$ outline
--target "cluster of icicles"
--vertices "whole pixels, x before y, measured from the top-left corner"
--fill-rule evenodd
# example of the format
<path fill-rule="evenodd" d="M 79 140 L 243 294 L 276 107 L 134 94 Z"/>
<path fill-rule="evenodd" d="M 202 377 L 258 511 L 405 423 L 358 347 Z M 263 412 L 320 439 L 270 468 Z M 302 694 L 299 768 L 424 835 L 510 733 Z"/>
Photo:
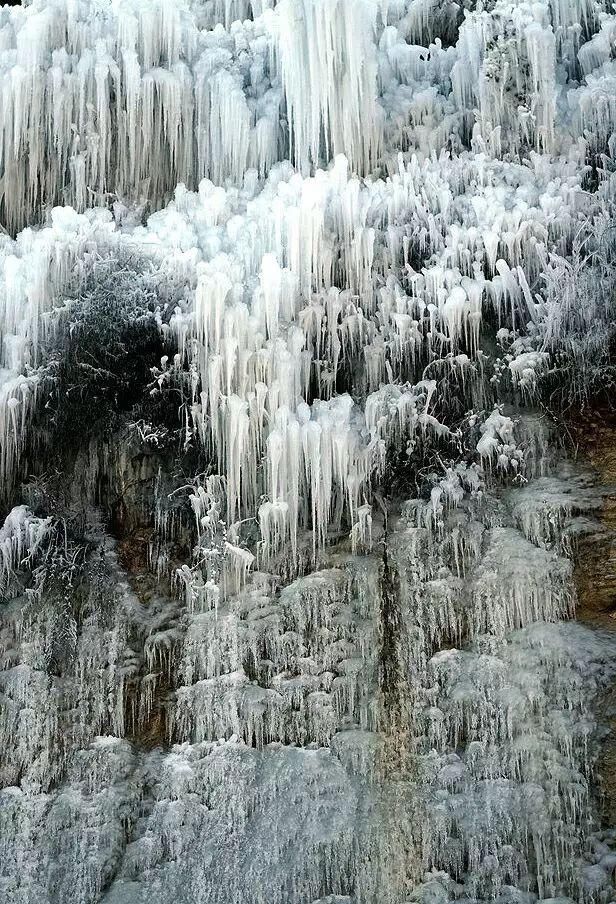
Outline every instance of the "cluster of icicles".
<path fill-rule="evenodd" d="M 70 322 L 70 303 L 91 260 L 136 255 L 181 290 L 158 324 L 169 354 L 151 364 L 155 385 L 182 397 L 184 443 L 207 454 L 210 474 L 191 481 L 188 499 L 193 557 L 179 566 L 171 551 L 181 531 L 162 490 L 151 505 L 150 562 L 164 589 L 139 598 L 93 506 L 87 524 L 88 543 L 98 549 L 104 587 L 91 588 L 79 624 L 66 600 L 52 612 L 45 604 L 45 552 L 54 521 L 16 504 L 0 530 L 0 786 L 0 895 L 12 904 L 164 904 L 187 897 L 196 904 L 450 904 L 610 901 L 611 837 L 593 833 L 590 696 L 614 671 L 614 657 L 602 640 L 565 623 L 575 606 L 568 550 L 601 499 L 551 451 L 549 429 L 534 415 L 516 421 L 498 397 L 529 403 L 558 343 L 558 301 L 546 280 L 582 233 L 590 242 L 608 222 L 616 184 L 606 164 L 596 192 L 582 184 L 587 158 L 611 160 L 616 150 L 616 16 L 599 0 L 464 3 L 426 0 L 34 0 L 20 8 L 0 8 L 0 247 L 0 485 L 15 500 L 34 416 L 46 402 L 45 350 Z M 431 448 L 438 450 L 429 498 L 412 498 L 389 513 L 378 491 L 392 479 L 386 468 Z M 110 482 L 133 487 L 147 466 L 133 462 L 121 436 L 105 453 Z M 150 751 L 131 742 L 150 726 L 163 698 L 168 709 L 163 747 Z M 93 502 L 97 463 L 83 464 L 81 497 Z M 484 338 L 492 330 L 507 352 L 496 369 Z M 464 403 L 455 424 L 447 422 L 447 393 Z M 459 444 L 460 463 L 439 458 Z"/>
<path fill-rule="evenodd" d="M 598 0 L 509 4 L 503 0 L 472 11 L 461 24 L 455 47 L 441 41 L 461 14 L 456 3 L 427 0 L 334 0 L 330 4 L 304 0 L 169 3 L 165 0 L 100 4 L 63 0 L 33 0 L 22 9 L 0 9 L 0 63 L 3 117 L 0 126 L 0 164 L 7 185 L 0 198 L 3 222 L 11 230 L 25 226 L 47 206 L 63 202 L 82 210 L 113 195 L 133 202 L 143 198 L 160 207 L 180 181 L 195 189 L 202 178 L 239 185 L 250 168 L 263 177 L 278 160 L 290 158 L 303 173 L 343 152 L 357 172 L 368 173 L 398 145 L 439 151 L 456 134 L 470 133 L 475 121 L 487 146 L 496 154 L 528 144 L 546 152 L 562 148 L 587 131 L 598 147 L 610 138 L 614 115 L 614 23 Z M 580 80 L 574 87 L 562 81 L 567 76 Z"/>
<path fill-rule="evenodd" d="M 106 254 L 137 248 L 170 274 L 180 268 L 195 290 L 162 328 L 178 352 L 159 366 L 160 382 L 183 384 L 187 366 L 190 373 L 188 427 L 212 453 L 225 483 L 227 524 L 258 516 L 264 562 L 288 542 L 296 559 L 299 527 L 313 528 L 315 549 L 322 548 L 328 529 L 339 529 L 342 517 L 358 526 L 360 509 L 369 499 L 369 482 L 381 477 L 388 447 L 448 434 L 431 412 L 437 380 L 444 372 L 468 388 L 470 407 L 481 406 L 480 328 L 486 308 L 515 330 L 543 317 L 545 304 L 528 289 L 547 262 L 547 249 L 562 250 L 581 223 L 601 210 L 602 200 L 587 196 L 578 181 L 579 159 L 553 164 L 536 155 L 533 169 L 487 160 L 480 155 L 403 163 L 389 180 L 368 182 L 349 176 L 346 159 L 338 157 L 332 169 L 304 179 L 282 163 L 261 188 L 224 189 L 203 181 L 197 194 L 180 187 L 169 207 L 149 218 L 147 227 L 118 230 L 111 213 L 96 210 L 79 215 L 70 210 L 54 209 L 50 228 L 22 233 L 7 249 L 3 270 L 5 378 L 0 389 L 3 475 L 8 484 L 15 469 L 38 397 L 37 342 L 62 319 L 62 286 L 94 234 Z M 511 461 L 495 454 L 511 433 L 505 421 L 492 417 L 478 446 L 478 459 L 507 469 Z M 512 385 L 531 391 L 547 355 L 523 352 L 508 363 Z M 351 372 L 365 399 L 363 410 L 347 395 L 335 395 L 336 376 L 342 366 Z M 422 250 L 431 257 L 418 272 L 409 261 Z M 345 273 L 346 288 L 334 285 L 338 269 Z M 472 209 L 475 224 L 468 229 L 461 224 Z M 411 383 L 426 364 L 426 379 Z"/>

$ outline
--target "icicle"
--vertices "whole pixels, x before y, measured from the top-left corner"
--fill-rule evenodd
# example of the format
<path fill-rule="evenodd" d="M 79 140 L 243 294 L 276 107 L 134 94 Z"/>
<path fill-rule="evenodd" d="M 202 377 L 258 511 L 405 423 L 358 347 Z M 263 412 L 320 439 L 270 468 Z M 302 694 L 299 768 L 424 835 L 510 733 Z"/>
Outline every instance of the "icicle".
<path fill-rule="evenodd" d="M 289 113 L 291 142 L 296 166 L 303 171 L 339 154 L 347 155 L 353 169 L 363 172 L 370 170 L 376 160 L 380 146 L 380 131 L 379 112 L 376 103 L 376 57 L 373 37 L 374 19 L 374 5 L 366 1 L 334 0 L 329 4 L 315 3 L 310 0 L 281 0 L 277 8 L 280 32 L 279 39 L 282 76 Z"/>
<path fill-rule="evenodd" d="M 0 591 L 6 593 L 11 581 L 18 570 L 27 562 L 31 569 L 34 564 L 39 550 L 50 530 L 52 521 L 52 517 L 42 518 L 36 517 L 23 505 L 13 508 L 8 514 L 0 531 L 0 555 L 1 559 L 0 578 Z"/>

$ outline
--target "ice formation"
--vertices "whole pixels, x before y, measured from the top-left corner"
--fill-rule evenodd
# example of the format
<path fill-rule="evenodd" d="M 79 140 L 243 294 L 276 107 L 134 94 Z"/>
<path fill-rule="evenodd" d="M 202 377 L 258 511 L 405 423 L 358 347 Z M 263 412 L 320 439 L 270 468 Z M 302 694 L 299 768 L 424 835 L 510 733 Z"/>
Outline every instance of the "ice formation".
<path fill-rule="evenodd" d="M 613 901 L 614 833 L 599 827 L 593 775 L 596 739 L 593 697 L 616 676 L 613 638 L 576 624 L 571 555 L 580 534 L 591 529 L 604 492 L 566 459 L 544 402 L 581 405 L 612 372 L 616 175 L 616 14 L 607 0 L 464 0 L 34 0 L 0 10 L 0 595 L 0 898 L 12 904 L 410 904 L 569 904 Z"/>

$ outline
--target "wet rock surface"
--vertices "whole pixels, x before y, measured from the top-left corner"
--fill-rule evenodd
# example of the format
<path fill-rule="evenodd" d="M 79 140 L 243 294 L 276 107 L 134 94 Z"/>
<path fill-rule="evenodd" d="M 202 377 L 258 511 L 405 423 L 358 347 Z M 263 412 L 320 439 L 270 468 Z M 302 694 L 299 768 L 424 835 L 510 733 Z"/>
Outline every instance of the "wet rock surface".
<path fill-rule="evenodd" d="M 603 495 L 602 505 L 596 513 L 596 525 L 581 536 L 576 544 L 574 576 L 578 598 L 576 617 L 582 624 L 588 624 L 601 631 L 616 632 L 616 493 L 616 414 L 606 409 L 588 416 L 574 430 L 574 435 L 579 439 L 578 454 L 580 462 L 591 467 L 597 484 Z M 598 735 L 599 751 L 596 767 L 596 779 L 602 826 L 607 829 L 616 825 L 616 682 L 598 694 L 595 703 L 595 711 L 600 724 Z"/>

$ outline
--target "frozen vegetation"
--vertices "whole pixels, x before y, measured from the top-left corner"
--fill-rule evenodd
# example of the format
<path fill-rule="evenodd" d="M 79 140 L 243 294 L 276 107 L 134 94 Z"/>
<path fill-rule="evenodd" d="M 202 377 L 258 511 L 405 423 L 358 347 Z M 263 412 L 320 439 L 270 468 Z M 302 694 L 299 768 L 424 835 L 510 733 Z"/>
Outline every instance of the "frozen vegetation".
<path fill-rule="evenodd" d="M 0 901 L 15 904 L 605 904 L 615 900 L 616 834 L 598 821 L 595 696 L 616 677 L 616 639 L 576 623 L 572 558 L 580 535 L 595 529 L 603 492 L 566 453 L 562 418 L 613 397 L 616 386 L 616 12 L 610 0 L 24 0 L 23 6 L 0 9 Z"/>

